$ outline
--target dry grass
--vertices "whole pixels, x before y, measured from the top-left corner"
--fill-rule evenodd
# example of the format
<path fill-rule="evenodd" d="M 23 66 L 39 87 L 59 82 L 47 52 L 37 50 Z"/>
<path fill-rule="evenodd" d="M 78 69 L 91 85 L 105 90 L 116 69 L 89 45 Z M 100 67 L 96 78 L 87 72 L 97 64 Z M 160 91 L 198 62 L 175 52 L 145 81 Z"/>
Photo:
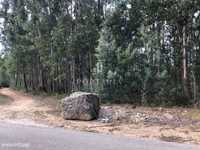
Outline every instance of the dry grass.
<path fill-rule="evenodd" d="M 185 141 L 182 137 L 174 136 L 169 136 L 161 135 L 160 139 L 163 141 L 170 142 L 184 143 Z"/>
<path fill-rule="evenodd" d="M 13 101 L 13 99 L 7 96 L 1 94 L 0 97 L 0 105 L 4 105 L 9 104 Z"/>
<path fill-rule="evenodd" d="M 200 109 L 193 109 L 187 113 L 186 116 L 190 118 L 195 121 L 198 121 L 196 120 L 200 121 Z"/>

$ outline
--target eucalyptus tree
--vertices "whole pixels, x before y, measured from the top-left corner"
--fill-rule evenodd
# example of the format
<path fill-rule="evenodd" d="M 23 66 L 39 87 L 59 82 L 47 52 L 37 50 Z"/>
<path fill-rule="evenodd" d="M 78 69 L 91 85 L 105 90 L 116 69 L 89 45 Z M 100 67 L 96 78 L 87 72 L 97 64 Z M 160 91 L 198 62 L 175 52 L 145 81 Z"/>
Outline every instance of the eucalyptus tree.
<path fill-rule="evenodd" d="M 125 0 L 42 0 L 38 1 L 32 0 L 2 0 L 0 8 L 1 28 L 1 41 L 5 47 L 4 53 L 2 56 L 3 60 L 0 65 L 6 73 L 2 76 L 8 75 L 12 86 L 20 88 L 24 88 L 28 91 L 63 92 L 68 93 L 79 90 L 92 91 L 98 91 L 102 97 L 109 98 L 118 102 L 134 102 L 142 104 L 163 104 L 174 105 L 195 103 L 199 103 L 200 81 L 199 73 L 200 73 L 199 65 L 200 55 L 199 49 L 200 11 L 200 4 L 199 0 Z"/>

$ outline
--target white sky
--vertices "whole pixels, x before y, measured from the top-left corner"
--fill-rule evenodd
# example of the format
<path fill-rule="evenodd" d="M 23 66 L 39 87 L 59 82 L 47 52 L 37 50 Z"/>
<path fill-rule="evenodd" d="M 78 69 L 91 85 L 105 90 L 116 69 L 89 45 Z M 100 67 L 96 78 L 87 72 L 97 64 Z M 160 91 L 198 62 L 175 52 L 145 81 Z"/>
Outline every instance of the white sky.
<path fill-rule="evenodd" d="M 3 21 L 2 17 L 1 19 L 0 17 L 0 38 L 1 36 L 1 29 Z M 0 41 L 0 53 L 3 49 L 3 46 Z M 1 4 L 2 0 L 0 0 L 0 8 L 1 10 L 2 6 Z"/>
<path fill-rule="evenodd" d="M 0 20 L 0 38 L 1 36 L 1 29 L 3 20 L 1 18 Z M 0 53 L 2 51 L 3 47 L 2 43 L 1 45 L 1 40 L 0 43 Z"/>

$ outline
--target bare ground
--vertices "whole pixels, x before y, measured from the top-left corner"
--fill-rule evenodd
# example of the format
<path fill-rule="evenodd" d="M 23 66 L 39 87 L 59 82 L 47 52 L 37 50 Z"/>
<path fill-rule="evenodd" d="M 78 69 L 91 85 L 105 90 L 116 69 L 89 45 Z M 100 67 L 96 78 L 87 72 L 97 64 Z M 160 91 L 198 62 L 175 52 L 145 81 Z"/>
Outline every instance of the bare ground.
<path fill-rule="evenodd" d="M 178 108 L 156 108 L 136 107 L 129 105 L 103 105 L 101 111 L 99 120 L 89 122 L 75 121 L 67 121 L 63 119 L 60 114 L 59 103 L 58 98 L 51 96 L 34 96 L 30 95 L 7 88 L 3 88 L 5 89 L 0 89 L 0 94 L 10 97 L 13 101 L 5 105 L 0 105 L 0 120 L 12 121 L 17 123 L 30 124 L 39 123 L 59 127 L 74 129 L 91 132 L 96 132 L 127 136 L 130 137 L 158 139 L 170 142 L 190 143 L 200 145 L 200 109 Z"/>

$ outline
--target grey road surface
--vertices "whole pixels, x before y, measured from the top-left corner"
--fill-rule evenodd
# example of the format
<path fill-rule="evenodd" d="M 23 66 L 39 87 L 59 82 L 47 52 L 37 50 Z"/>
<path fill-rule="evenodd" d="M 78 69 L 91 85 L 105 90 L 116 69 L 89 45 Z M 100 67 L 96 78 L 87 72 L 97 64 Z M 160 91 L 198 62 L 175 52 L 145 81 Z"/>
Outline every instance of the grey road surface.
<path fill-rule="evenodd" d="M 200 150 L 200 148 L 196 146 L 177 144 L 173 143 L 169 143 L 153 140 L 147 140 L 131 139 L 123 137 L 115 137 L 111 135 L 99 134 L 73 131 L 56 128 L 39 127 L 27 126 L 13 124 L 0 122 L 0 150 Z"/>

